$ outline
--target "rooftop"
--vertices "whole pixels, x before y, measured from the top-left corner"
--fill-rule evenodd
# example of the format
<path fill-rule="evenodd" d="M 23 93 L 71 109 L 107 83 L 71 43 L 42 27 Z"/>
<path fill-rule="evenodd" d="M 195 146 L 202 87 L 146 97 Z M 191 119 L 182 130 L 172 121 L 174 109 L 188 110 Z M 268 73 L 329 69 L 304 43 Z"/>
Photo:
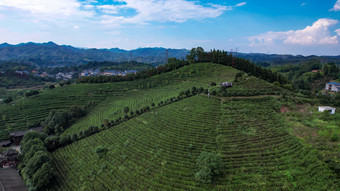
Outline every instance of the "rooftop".
<path fill-rule="evenodd" d="M 20 131 L 10 133 L 10 136 L 18 137 L 23 136 L 29 131 L 34 130 L 39 132 L 43 132 L 43 128 L 42 127 L 38 127 L 36 128 L 28 129 Z"/>
<path fill-rule="evenodd" d="M 340 83 L 334 82 L 329 82 L 331 83 L 326 83 L 332 85 L 340 86 Z"/>
<path fill-rule="evenodd" d="M 336 109 L 336 108 L 329 106 L 319 106 L 317 107 L 322 108 L 327 109 L 325 108 L 330 109 Z"/>

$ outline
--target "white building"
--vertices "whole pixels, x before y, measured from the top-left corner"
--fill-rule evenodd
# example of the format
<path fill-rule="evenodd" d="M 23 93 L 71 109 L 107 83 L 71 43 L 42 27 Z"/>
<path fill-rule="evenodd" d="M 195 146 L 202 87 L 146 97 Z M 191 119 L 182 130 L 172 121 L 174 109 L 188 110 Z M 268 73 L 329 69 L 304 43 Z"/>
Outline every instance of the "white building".
<path fill-rule="evenodd" d="M 322 112 L 327 111 L 331 113 L 329 114 L 335 114 L 335 110 L 337 109 L 329 106 L 319 106 L 318 109 L 319 112 Z"/>
<path fill-rule="evenodd" d="M 332 82 L 330 83 L 326 83 L 325 91 L 326 90 L 327 91 L 331 91 L 336 92 L 340 91 L 340 83 Z"/>

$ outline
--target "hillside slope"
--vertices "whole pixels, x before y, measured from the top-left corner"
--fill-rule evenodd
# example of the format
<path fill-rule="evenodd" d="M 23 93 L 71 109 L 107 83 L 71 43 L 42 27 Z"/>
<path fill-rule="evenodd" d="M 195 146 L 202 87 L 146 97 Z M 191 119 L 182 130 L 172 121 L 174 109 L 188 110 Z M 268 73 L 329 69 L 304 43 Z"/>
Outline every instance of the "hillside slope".
<path fill-rule="evenodd" d="M 58 176 L 54 189 L 61 190 L 188 190 L 338 190 L 337 179 L 323 162 L 317 157 L 317 153 L 312 150 L 308 149 L 295 138 L 289 134 L 282 123 L 280 115 L 276 112 L 279 107 L 276 100 L 270 98 L 250 99 L 222 102 L 218 99 L 210 98 L 201 95 L 197 95 L 163 107 L 158 108 L 99 133 L 71 144 L 52 153 Z M 223 162 L 222 174 L 215 179 L 212 184 L 203 184 L 196 181 L 194 176 L 197 171 L 196 160 L 203 151 L 221 154 Z M 97 146 L 106 146 L 109 150 L 105 157 L 99 158 L 94 151 Z"/>
<path fill-rule="evenodd" d="M 177 96 L 180 91 L 184 91 L 190 89 L 194 86 L 207 88 L 213 80 L 218 83 L 225 81 L 231 81 L 239 70 L 217 64 L 205 63 L 200 63 L 191 65 L 166 73 L 145 79 L 112 83 L 86 84 L 74 84 L 56 88 L 53 90 L 47 90 L 35 96 L 29 98 L 25 98 L 9 105 L 0 107 L 0 140 L 8 138 L 10 132 L 25 129 L 31 126 L 39 125 L 48 115 L 51 110 L 67 111 L 73 104 L 82 107 L 88 105 L 92 102 L 96 103 L 96 108 L 64 133 L 68 134 L 76 133 L 90 126 L 100 126 L 104 119 L 112 120 L 124 116 L 123 108 L 127 106 L 133 111 L 147 105 L 156 104 L 162 100 L 164 101 L 170 97 Z"/>

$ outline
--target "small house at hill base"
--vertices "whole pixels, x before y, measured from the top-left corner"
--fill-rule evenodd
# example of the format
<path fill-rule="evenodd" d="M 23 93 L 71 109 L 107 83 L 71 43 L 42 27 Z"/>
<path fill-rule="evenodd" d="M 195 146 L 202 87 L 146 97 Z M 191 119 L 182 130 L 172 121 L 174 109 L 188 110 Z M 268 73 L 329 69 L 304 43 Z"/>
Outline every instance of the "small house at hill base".
<path fill-rule="evenodd" d="M 332 83 L 326 83 L 326 85 L 325 90 L 328 91 L 336 92 L 340 91 L 340 83 L 334 82 L 330 82 Z"/>
<path fill-rule="evenodd" d="M 319 106 L 318 109 L 319 112 L 323 112 L 327 111 L 331 113 L 329 114 L 335 114 L 335 110 L 337 109 L 329 106 Z"/>
<path fill-rule="evenodd" d="M 21 140 L 22 140 L 24 135 L 28 132 L 34 130 L 39 132 L 43 132 L 43 128 L 42 127 L 38 127 L 36 128 L 28 129 L 20 131 L 10 133 L 10 141 L 15 145 L 20 145 Z"/>
<path fill-rule="evenodd" d="M 0 155 L 0 167 L 2 168 L 6 168 L 16 166 L 18 162 L 18 153 L 14 150 L 8 150 L 6 151 L 1 154 Z"/>

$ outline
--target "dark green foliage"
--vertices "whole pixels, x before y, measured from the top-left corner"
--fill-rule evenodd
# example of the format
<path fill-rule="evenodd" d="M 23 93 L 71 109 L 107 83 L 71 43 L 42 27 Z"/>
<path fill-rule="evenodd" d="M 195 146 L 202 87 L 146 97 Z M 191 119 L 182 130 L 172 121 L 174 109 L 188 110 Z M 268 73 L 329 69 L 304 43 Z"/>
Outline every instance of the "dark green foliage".
<path fill-rule="evenodd" d="M 330 139 L 331 141 L 335 142 L 339 140 L 339 136 L 335 133 L 333 133 Z"/>
<path fill-rule="evenodd" d="M 48 190 L 54 181 L 53 181 L 55 177 L 55 172 L 53 166 L 48 162 L 46 162 L 42 164 L 42 165 L 35 173 L 32 178 L 33 182 L 33 184 L 37 190 Z"/>
<path fill-rule="evenodd" d="M 192 87 L 191 91 L 191 95 L 196 95 L 198 90 L 197 89 L 196 87 Z"/>
<path fill-rule="evenodd" d="M 132 110 L 130 113 L 130 116 L 134 116 L 134 112 Z"/>
<path fill-rule="evenodd" d="M 48 136 L 44 133 L 39 133 L 34 131 L 32 132 L 28 132 L 24 137 L 21 143 L 22 159 L 19 169 L 21 170 L 21 174 L 24 180 L 28 186 L 30 190 L 48 190 L 55 176 L 55 172 L 54 167 L 50 164 L 51 160 L 47 151 L 48 150 L 54 150 L 56 147 L 58 138 L 50 137 L 52 138 L 45 138 Z"/>
<path fill-rule="evenodd" d="M 81 117 L 85 115 L 86 115 L 86 111 L 75 105 L 74 105 L 70 107 L 69 112 L 70 117 L 76 119 Z"/>
<path fill-rule="evenodd" d="M 32 158 L 28 159 L 28 161 L 26 165 L 24 171 L 27 176 L 32 177 L 37 170 L 46 162 L 49 162 L 50 160 L 50 159 L 47 152 L 41 151 L 37 151 Z"/>
<path fill-rule="evenodd" d="M 36 153 L 39 151 L 47 152 L 45 151 L 47 151 L 45 145 L 41 143 L 39 144 L 31 144 L 33 145 L 29 147 L 28 150 L 26 150 L 24 154 L 23 161 L 27 161 L 32 158 L 35 154 Z"/>
<path fill-rule="evenodd" d="M 59 147 L 59 139 L 61 139 L 57 136 L 54 136 L 46 138 L 45 143 L 45 145 L 48 150 L 49 151 L 53 151 L 57 148 Z M 82 133 L 81 131 L 80 133 Z"/>
<path fill-rule="evenodd" d="M 186 90 L 188 91 L 185 91 L 185 96 L 187 96 L 187 98 L 190 94 L 190 90 Z"/>
<path fill-rule="evenodd" d="M 44 147 L 45 144 L 44 143 L 41 139 L 37 138 L 36 138 L 23 142 L 22 140 L 21 145 L 21 152 L 24 154 L 30 150 L 30 148 L 34 146 L 34 145 L 39 147 L 40 148 Z"/>
<path fill-rule="evenodd" d="M 204 89 L 205 88 L 201 87 L 198 89 L 198 93 L 203 93 Z"/>
<path fill-rule="evenodd" d="M 130 110 L 129 107 L 124 107 L 124 111 L 126 115 L 129 111 Z"/>
<path fill-rule="evenodd" d="M 221 156 L 217 154 L 208 152 L 202 152 L 199 156 L 196 161 L 196 165 L 198 169 L 198 172 L 195 173 L 195 178 L 198 182 L 205 183 L 211 183 L 216 177 L 222 173 L 223 164 Z"/>
<path fill-rule="evenodd" d="M 31 96 L 36 95 L 40 93 L 38 90 L 32 90 L 30 91 L 25 93 L 25 95 L 27 98 Z"/>
<path fill-rule="evenodd" d="M 25 144 L 27 142 L 36 138 L 37 138 L 43 141 L 47 138 L 48 135 L 46 133 L 34 131 L 30 131 L 28 132 L 27 132 L 23 138 L 23 141 L 22 139 L 21 144 Z"/>
<path fill-rule="evenodd" d="M 215 90 L 214 90 L 210 93 L 215 96 L 217 95 L 217 91 Z"/>
<path fill-rule="evenodd" d="M 101 158 L 105 157 L 108 151 L 108 148 L 104 146 L 100 146 L 102 145 L 99 146 L 95 148 L 95 153 L 99 156 L 97 157 Z"/>
<path fill-rule="evenodd" d="M 5 98 L 3 102 L 6 104 L 7 104 L 13 101 L 13 99 L 10 95 L 9 97 Z"/>
<path fill-rule="evenodd" d="M 216 82 L 212 82 L 211 81 L 210 86 L 216 86 Z"/>
<path fill-rule="evenodd" d="M 66 145 L 72 142 L 71 137 L 68 135 L 61 137 L 60 140 L 60 145 Z"/>
<path fill-rule="evenodd" d="M 71 141 L 74 142 L 78 140 L 78 135 L 77 134 L 73 134 L 71 138 Z"/>
<path fill-rule="evenodd" d="M 57 112 L 51 111 L 48 117 L 47 117 L 43 123 L 44 127 L 44 131 L 48 134 L 57 133 L 59 133 L 65 129 L 61 128 L 62 127 L 67 127 L 71 118 L 70 114 L 66 112 Z"/>
<path fill-rule="evenodd" d="M 73 105 L 74 106 L 71 106 L 68 112 L 59 112 L 51 111 L 43 123 L 42 123 L 44 127 L 44 131 L 49 134 L 57 133 L 58 134 L 62 133 L 63 131 L 69 127 L 72 122 L 81 117 L 85 115 L 86 115 L 86 111 L 77 106 Z"/>
<path fill-rule="evenodd" d="M 50 89 L 52 90 L 56 88 L 55 87 L 54 85 L 50 85 L 49 88 Z"/>

